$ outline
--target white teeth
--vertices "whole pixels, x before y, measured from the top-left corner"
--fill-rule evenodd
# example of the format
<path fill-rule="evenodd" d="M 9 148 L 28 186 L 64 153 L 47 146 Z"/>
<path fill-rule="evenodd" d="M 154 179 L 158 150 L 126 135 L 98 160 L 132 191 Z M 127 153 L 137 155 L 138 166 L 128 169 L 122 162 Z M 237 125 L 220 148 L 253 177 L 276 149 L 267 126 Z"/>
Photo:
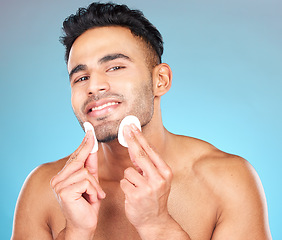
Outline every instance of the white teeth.
<path fill-rule="evenodd" d="M 119 103 L 116 102 L 111 102 L 107 103 L 103 105 L 96 107 L 92 108 L 91 111 L 93 111 L 100 110 L 109 106 L 115 105 Z"/>

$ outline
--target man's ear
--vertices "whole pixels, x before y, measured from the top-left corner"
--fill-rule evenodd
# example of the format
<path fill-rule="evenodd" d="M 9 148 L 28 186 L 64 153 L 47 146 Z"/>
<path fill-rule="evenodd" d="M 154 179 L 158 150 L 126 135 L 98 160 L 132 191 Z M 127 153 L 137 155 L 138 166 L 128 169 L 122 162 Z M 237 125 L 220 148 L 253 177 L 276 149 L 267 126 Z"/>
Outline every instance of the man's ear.
<path fill-rule="evenodd" d="M 171 69 L 169 65 L 165 63 L 161 63 L 154 68 L 153 73 L 154 95 L 157 96 L 161 96 L 165 94 L 170 89 L 171 85 L 172 77 L 172 73 Z"/>

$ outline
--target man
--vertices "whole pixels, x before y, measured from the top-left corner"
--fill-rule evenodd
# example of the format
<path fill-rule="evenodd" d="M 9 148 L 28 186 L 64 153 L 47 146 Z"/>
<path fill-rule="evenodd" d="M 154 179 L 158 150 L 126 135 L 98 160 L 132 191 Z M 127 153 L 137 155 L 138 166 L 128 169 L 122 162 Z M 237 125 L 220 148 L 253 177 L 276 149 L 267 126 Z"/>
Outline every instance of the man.
<path fill-rule="evenodd" d="M 160 105 L 161 96 L 167 92 L 171 85 L 172 75 L 170 67 L 160 61 L 163 50 L 161 34 L 139 11 L 129 9 L 123 5 L 93 3 L 86 9 L 81 9 L 64 22 L 65 36 L 61 39 L 66 47 L 66 58 L 72 93 L 71 101 L 74 112 L 82 127 L 84 122 L 89 122 L 94 126 L 99 145 L 98 153 L 91 153 L 94 143 L 93 133 L 89 130 L 78 149 L 70 156 L 55 162 L 42 165 L 29 176 L 20 195 L 16 209 L 13 234 L 12 239 L 93 239 L 97 240 L 112 239 L 189 239 L 238 240 L 254 239 L 258 240 L 271 239 L 267 216 L 267 207 L 261 183 L 256 173 L 247 161 L 239 157 L 222 152 L 206 142 L 188 137 L 175 135 L 167 131 L 162 124 Z M 133 124 L 125 126 L 123 133 L 129 148 L 122 147 L 117 140 L 119 124 L 126 115 L 134 115 L 140 120 L 142 132 Z"/>

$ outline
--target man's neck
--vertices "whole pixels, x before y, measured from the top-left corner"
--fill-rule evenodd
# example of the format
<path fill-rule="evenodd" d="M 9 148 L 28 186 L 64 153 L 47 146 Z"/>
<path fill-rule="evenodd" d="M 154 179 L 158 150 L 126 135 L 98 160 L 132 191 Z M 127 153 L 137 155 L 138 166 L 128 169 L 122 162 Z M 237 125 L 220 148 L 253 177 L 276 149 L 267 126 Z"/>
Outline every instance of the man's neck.
<path fill-rule="evenodd" d="M 129 167 L 134 167 L 129 156 L 128 149 L 120 145 L 116 139 L 108 143 L 101 143 L 102 148 L 99 152 L 99 156 L 100 162 L 99 161 L 101 175 L 100 175 L 104 180 L 113 181 L 119 181 L 123 178 L 124 174 L 124 170 Z M 166 140 L 168 133 L 161 123 L 157 126 L 152 126 L 152 124 L 145 126 L 142 130 L 142 132 L 147 141 L 149 145 L 153 146 L 154 150 L 158 153 L 164 153 L 165 147 L 167 142 Z"/>

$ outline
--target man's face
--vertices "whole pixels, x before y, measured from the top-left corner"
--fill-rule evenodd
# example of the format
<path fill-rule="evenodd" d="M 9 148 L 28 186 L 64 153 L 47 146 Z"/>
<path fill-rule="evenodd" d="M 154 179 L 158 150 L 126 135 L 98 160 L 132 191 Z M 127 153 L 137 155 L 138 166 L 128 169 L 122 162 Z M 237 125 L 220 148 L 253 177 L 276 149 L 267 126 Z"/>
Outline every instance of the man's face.
<path fill-rule="evenodd" d="M 151 119 L 154 111 L 154 99 L 151 74 L 148 67 L 144 43 L 138 38 L 134 37 L 128 29 L 120 27 L 102 27 L 89 30 L 82 34 L 74 43 L 70 52 L 68 64 L 68 70 L 70 77 L 72 96 L 71 100 L 73 109 L 76 116 L 81 125 L 86 121 L 91 122 L 94 126 L 97 139 L 101 142 L 106 142 L 116 138 L 120 122 L 126 115 L 134 115 L 138 117 L 142 126 L 146 125 Z"/>

